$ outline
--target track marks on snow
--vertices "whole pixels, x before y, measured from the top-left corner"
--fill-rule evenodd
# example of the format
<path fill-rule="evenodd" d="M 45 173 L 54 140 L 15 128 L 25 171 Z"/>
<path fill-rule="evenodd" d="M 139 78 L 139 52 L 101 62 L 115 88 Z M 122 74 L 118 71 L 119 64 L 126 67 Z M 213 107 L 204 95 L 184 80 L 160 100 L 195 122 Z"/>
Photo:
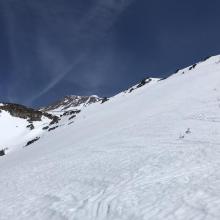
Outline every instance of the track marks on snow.
<path fill-rule="evenodd" d="M 204 172 L 208 172 L 208 170 L 212 168 L 206 165 L 196 166 L 189 170 L 183 169 L 180 172 L 174 171 L 169 174 L 158 173 L 157 175 L 148 175 L 148 169 L 145 167 L 140 168 L 135 174 L 124 180 L 107 186 L 96 193 L 94 192 L 90 192 L 82 198 L 78 197 L 73 193 L 69 198 L 67 204 L 67 198 L 60 193 L 59 198 L 56 196 L 47 196 L 42 198 L 43 204 L 46 201 L 48 207 L 54 208 L 54 213 L 59 213 L 59 208 L 61 212 L 60 216 L 63 215 L 66 219 L 75 220 L 82 219 L 93 220 L 116 219 L 121 220 L 144 219 L 148 219 L 147 216 L 151 216 L 151 218 L 159 217 L 163 217 L 166 219 L 181 219 L 180 215 L 181 211 L 191 210 L 190 213 L 197 213 L 197 217 L 192 215 L 192 219 L 205 219 L 205 216 L 210 216 L 208 211 L 201 212 L 203 205 L 193 207 L 187 199 L 187 189 L 188 185 L 192 185 L 191 181 L 193 181 Z M 176 186 L 176 195 L 170 194 Z M 149 204 L 146 199 L 148 196 L 151 197 Z M 176 201 L 176 204 L 170 206 L 170 203 Z M 64 203 L 69 205 L 62 207 Z M 142 201 L 141 197 L 146 198 Z M 73 199 L 71 205 L 71 197 Z"/>

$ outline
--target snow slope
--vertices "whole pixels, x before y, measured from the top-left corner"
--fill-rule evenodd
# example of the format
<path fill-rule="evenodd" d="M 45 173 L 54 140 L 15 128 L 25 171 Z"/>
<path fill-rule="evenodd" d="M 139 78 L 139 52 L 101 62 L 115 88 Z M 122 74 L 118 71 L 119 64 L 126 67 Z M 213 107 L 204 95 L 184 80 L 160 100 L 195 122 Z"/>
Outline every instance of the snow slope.
<path fill-rule="evenodd" d="M 0 151 L 3 149 L 7 149 L 7 154 L 12 152 L 15 150 L 19 150 L 24 147 L 35 139 L 39 139 L 43 134 L 54 130 L 62 126 L 67 126 L 73 123 L 76 117 L 83 109 L 92 104 L 97 102 L 101 102 L 103 99 L 96 96 L 66 96 L 65 98 L 45 108 L 38 110 L 31 109 L 21 105 L 8 103 L 0 103 Z"/>
<path fill-rule="evenodd" d="M 103 104 L 97 103 L 89 106 L 82 111 L 71 125 L 60 127 L 52 132 L 47 132 L 42 135 L 41 139 L 30 147 L 13 153 L 0 158 L 0 189 L 0 219 L 43 220 L 51 219 L 56 220 L 133 220 L 166 219 L 170 220 L 207 219 L 220 219 L 220 90 L 220 56 L 216 56 L 199 63 L 195 66 L 181 70 L 167 79 L 158 81 L 150 85 L 147 84 L 131 92 L 120 93 Z"/>
<path fill-rule="evenodd" d="M 8 153 L 15 150 L 20 149 L 26 145 L 28 141 L 29 141 L 36 137 L 41 135 L 43 132 L 42 128 L 47 125 L 52 121 L 52 119 L 42 115 L 41 120 L 31 121 L 31 119 L 27 117 L 27 118 L 18 117 L 11 115 L 8 111 L 0 109 L 0 150 L 7 148 L 7 153 Z M 0 107 L 8 105 L 6 104 L 0 104 Z M 31 130 L 30 125 L 34 127 Z M 16 113 L 16 110 L 12 111 Z"/>

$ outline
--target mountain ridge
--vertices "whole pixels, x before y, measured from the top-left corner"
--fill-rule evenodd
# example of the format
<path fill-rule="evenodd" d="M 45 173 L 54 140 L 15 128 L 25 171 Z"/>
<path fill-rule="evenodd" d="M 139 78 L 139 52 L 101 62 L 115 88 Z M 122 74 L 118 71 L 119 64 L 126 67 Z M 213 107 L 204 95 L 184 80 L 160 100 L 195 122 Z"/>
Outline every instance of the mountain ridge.
<path fill-rule="evenodd" d="M 40 136 L 46 131 L 52 131 L 56 129 L 61 126 L 68 125 L 72 124 L 79 113 L 85 108 L 92 104 L 98 103 L 102 104 L 107 101 L 115 97 L 108 98 L 106 97 L 102 98 L 95 95 L 89 96 L 68 95 L 61 99 L 45 107 L 42 107 L 38 109 L 29 108 L 22 105 L 17 104 L 5 103 L 0 104 L 0 110 L 9 112 L 11 116 L 26 119 L 28 124 L 25 127 L 29 130 L 34 130 L 36 126 L 38 130 L 40 130 L 39 135 L 35 135 L 30 139 L 26 140 L 26 144 L 23 141 L 23 147 L 28 143 L 35 139 L 40 139 Z M 116 97 L 125 94 L 129 94 L 137 91 L 136 90 L 146 86 L 148 87 L 156 84 L 180 74 L 186 74 L 191 71 L 198 68 L 209 65 L 218 64 L 220 61 L 220 55 L 215 55 L 217 56 L 208 57 L 192 65 L 182 69 L 180 69 L 166 79 L 156 78 L 152 78 L 148 77 L 144 79 L 137 84 L 122 92 L 116 95 Z M 34 125 L 33 121 L 41 121 L 43 125 L 40 129 L 35 125 Z M 49 121 L 45 120 L 47 117 Z M 40 119 L 44 116 L 43 120 Z M 10 148 L 7 145 L 6 148 Z M 3 144 L 4 146 L 2 148 L 6 146 Z"/>
<path fill-rule="evenodd" d="M 42 131 L 42 127 L 49 122 L 34 122 L 36 129 L 31 131 L 32 143 L 27 147 L 15 150 L 0 159 L 1 174 L 0 179 L 2 189 L 0 199 L 0 208 L 5 211 L 0 213 L 0 219 L 5 220 L 15 219 L 30 220 L 64 219 L 95 220 L 122 220 L 165 219 L 174 220 L 178 219 L 211 220 L 220 218 L 219 206 L 220 202 L 220 175 L 219 166 L 220 150 L 219 146 L 220 140 L 220 55 L 190 66 L 181 70 L 164 80 L 150 81 L 146 79 L 135 86 L 133 91 L 127 90 L 112 97 L 106 102 L 99 101 L 91 104 L 81 109 L 80 113 L 69 115 L 63 115 L 57 123 Z M 3 111 L 0 120 L 5 119 L 5 127 L 0 126 L 1 142 L 11 118 L 8 112 Z M 13 118 L 20 127 L 22 119 Z M 24 135 L 23 130 L 15 139 Z M 80 111 L 71 107 L 71 111 Z"/>

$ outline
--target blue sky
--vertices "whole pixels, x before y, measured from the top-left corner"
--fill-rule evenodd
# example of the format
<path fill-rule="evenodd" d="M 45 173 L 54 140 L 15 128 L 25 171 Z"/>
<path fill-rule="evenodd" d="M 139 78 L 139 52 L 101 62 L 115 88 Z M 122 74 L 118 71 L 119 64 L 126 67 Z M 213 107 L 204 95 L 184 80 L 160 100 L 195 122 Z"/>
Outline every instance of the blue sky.
<path fill-rule="evenodd" d="M 129 87 L 147 76 L 164 77 L 172 73 L 177 69 L 191 64 L 207 56 L 219 54 L 220 24 L 220 2 L 212 0 L 208 1 L 188 0 L 180 1 L 172 0 L 64 0 L 0 0 L 0 100 L 19 103 L 31 106 L 41 106 L 54 101 L 68 94 L 110 96 Z"/>

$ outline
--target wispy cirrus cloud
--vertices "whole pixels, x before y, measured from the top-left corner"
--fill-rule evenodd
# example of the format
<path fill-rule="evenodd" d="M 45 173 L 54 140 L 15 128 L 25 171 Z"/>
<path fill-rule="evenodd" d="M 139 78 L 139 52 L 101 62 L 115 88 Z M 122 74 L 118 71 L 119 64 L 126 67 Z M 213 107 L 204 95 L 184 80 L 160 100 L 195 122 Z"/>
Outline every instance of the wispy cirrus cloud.
<path fill-rule="evenodd" d="M 97 0 L 94 4 L 87 15 L 75 26 L 77 27 L 72 29 L 76 32 L 74 32 L 74 42 L 83 42 L 88 45 L 87 48 L 82 49 L 77 56 L 73 57 L 73 61 L 69 64 L 63 65 L 63 69 L 59 73 L 53 70 L 54 77 L 48 83 L 40 92 L 31 97 L 28 101 L 28 103 L 31 103 L 42 96 L 49 91 L 56 85 L 64 78 L 73 71 L 74 71 L 74 67 L 87 57 L 89 50 L 92 49 L 94 43 L 96 42 L 106 35 L 106 31 L 112 26 L 117 19 L 120 14 L 126 9 L 126 7 L 130 5 L 133 0 L 121 0 L 117 1 L 113 0 Z M 55 48 L 50 47 L 50 43 L 47 41 L 49 47 L 47 52 L 51 50 L 52 53 Z M 63 63 L 61 60 L 56 58 L 57 62 Z M 57 53 L 59 58 L 60 55 Z M 43 48 L 46 46 L 44 44 Z M 40 47 L 41 48 L 42 44 Z"/>
<path fill-rule="evenodd" d="M 28 82 L 32 88 L 32 92 L 26 95 L 24 102 L 29 105 L 33 103 L 52 89 L 67 76 L 72 74 L 74 77 L 74 71 L 75 67 L 86 60 L 89 62 L 89 54 L 102 39 L 106 37 L 108 31 L 120 15 L 134 0 L 95 0 L 85 11 L 79 8 L 77 13 L 83 15 L 78 17 L 72 16 L 73 11 L 68 11 L 68 4 L 63 9 L 59 4 L 56 6 L 57 1 L 54 1 L 50 8 L 50 0 L 42 1 L 29 0 L 28 2 L 21 0 L 19 4 L 12 0 L 8 0 L 4 5 L 8 29 L 11 57 L 13 61 L 13 71 L 16 72 L 15 79 L 8 93 L 10 97 L 14 96 L 16 92 L 24 82 Z M 31 74 L 33 79 L 41 78 L 41 85 L 35 87 L 34 80 L 29 79 Z M 84 75 L 83 77 L 87 82 L 89 87 L 90 76 Z M 25 17 L 30 18 L 32 23 L 28 23 Z M 67 0 L 63 3 L 68 3 Z M 74 4 L 70 6 L 75 7 Z"/>

